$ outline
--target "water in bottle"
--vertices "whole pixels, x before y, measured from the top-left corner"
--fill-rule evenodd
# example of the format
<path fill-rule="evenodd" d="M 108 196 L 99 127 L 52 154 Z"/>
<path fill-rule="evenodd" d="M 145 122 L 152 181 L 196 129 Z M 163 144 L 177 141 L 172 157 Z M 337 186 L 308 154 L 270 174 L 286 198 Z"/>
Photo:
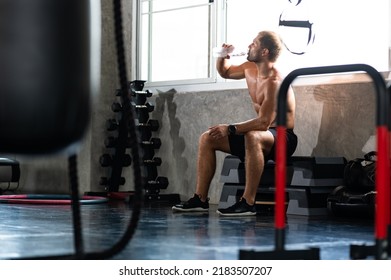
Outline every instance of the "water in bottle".
<path fill-rule="evenodd" d="M 231 57 L 236 57 L 243 56 L 247 55 L 247 51 L 241 50 L 236 50 L 233 45 L 228 48 L 221 47 L 217 47 L 213 48 L 213 57 L 219 58 L 220 57 L 225 57 L 228 55 Z"/>

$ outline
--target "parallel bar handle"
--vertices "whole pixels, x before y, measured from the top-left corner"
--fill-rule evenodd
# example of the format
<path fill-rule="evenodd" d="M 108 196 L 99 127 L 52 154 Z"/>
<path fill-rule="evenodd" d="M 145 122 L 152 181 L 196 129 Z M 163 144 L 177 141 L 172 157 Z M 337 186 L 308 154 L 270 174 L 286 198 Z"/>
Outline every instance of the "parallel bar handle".
<path fill-rule="evenodd" d="M 349 72 L 366 72 L 373 80 L 377 97 L 376 108 L 377 147 L 378 155 L 378 159 L 376 165 L 376 188 L 377 192 L 376 201 L 377 206 L 376 213 L 376 223 L 375 236 L 377 240 L 385 240 L 387 237 L 387 217 L 390 217 L 387 213 L 387 203 L 390 204 L 390 199 L 387 195 L 390 182 L 390 166 L 389 143 L 389 113 L 390 99 L 389 94 L 387 94 L 385 81 L 378 71 L 369 65 L 363 64 L 352 64 L 348 65 L 342 65 L 318 67 L 296 69 L 289 74 L 282 82 L 278 93 L 277 116 L 277 136 L 276 143 L 277 147 L 285 145 L 286 119 L 287 107 L 287 93 L 290 86 L 294 79 L 300 76 L 327 74 Z M 275 170 L 276 190 L 276 213 L 275 217 L 276 235 L 282 236 L 281 231 L 284 231 L 285 225 L 285 192 L 286 170 L 286 154 L 284 148 L 277 148 L 276 155 L 276 166 Z M 284 240 L 280 238 L 275 238 L 281 243 L 276 245 L 277 249 L 282 249 Z"/>

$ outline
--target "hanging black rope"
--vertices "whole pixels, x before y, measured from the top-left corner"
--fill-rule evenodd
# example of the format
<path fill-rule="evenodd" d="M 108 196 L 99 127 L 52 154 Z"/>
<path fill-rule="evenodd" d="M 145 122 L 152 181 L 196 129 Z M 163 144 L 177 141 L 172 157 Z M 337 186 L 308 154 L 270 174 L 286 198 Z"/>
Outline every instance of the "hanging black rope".
<path fill-rule="evenodd" d="M 118 139 L 120 142 L 117 147 L 115 157 L 122 158 L 126 151 L 127 145 L 130 145 L 131 153 L 133 161 L 134 180 L 135 192 L 132 201 L 133 206 L 132 215 L 127 230 L 119 241 L 109 249 L 101 253 L 96 253 L 86 254 L 86 259 L 110 258 L 122 250 L 132 238 L 137 227 L 143 201 L 143 193 L 145 181 L 143 180 L 140 153 L 141 150 L 138 141 L 138 133 L 135 124 L 135 113 L 131 105 L 128 93 L 129 92 L 126 65 L 124 42 L 123 36 L 122 13 L 121 0 L 113 0 L 114 6 L 115 33 L 118 71 L 121 89 L 122 117 L 118 129 Z M 121 174 L 117 174 L 116 176 L 121 176 Z M 126 141 L 130 139 L 130 143 Z"/>
<path fill-rule="evenodd" d="M 77 163 L 77 155 L 73 155 L 68 158 L 68 165 L 69 179 L 71 191 L 71 197 L 72 203 L 71 203 L 73 223 L 73 230 L 75 254 L 77 259 L 82 259 L 84 254 L 84 249 L 82 231 L 82 226 L 80 205 L 79 194 L 78 180 Z"/>

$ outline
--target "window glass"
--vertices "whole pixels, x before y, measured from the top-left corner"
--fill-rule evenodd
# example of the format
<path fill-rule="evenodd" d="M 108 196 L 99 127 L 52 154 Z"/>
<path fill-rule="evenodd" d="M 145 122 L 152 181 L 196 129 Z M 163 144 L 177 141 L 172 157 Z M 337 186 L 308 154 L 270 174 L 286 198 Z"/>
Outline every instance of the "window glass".
<path fill-rule="evenodd" d="M 145 0 L 140 2 L 138 45 L 138 78 L 153 82 L 165 82 L 169 81 L 173 84 L 183 81 L 190 83 L 203 79 L 208 82 L 215 81 L 211 77 L 217 77 L 215 66 L 215 58 L 211 56 L 212 47 L 219 46 L 225 42 L 232 44 L 239 50 L 245 50 L 260 30 L 275 30 L 284 41 L 284 50 L 278 62 L 279 67 L 285 75 L 295 69 L 304 67 L 358 63 L 368 64 L 380 71 L 388 71 L 391 36 L 390 17 L 391 5 L 389 0 L 368 1 L 346 0 L 193 0 Z M 246 60 L 246 56 L 232 58 L 232 63 L 240 63 Z M 217 78 L 218 83 L 225 80 Z"/>
<path fill-rule="evenodd" d="M 141 55 L 141 67 L 142 79 L 154 82 L 164 81 L 181 80 L 208 78 L 210 74 L 209 52 L 210 48 L 210 8 L 207 1 L 191 0 L 184 1 L 164 0 L 156 0 L 154 1 L 149 1 L 147 6 L 145 2 L 142 9 L 151 11 L 142 14 L 142 23 L 141 36 L 142 40 Z M 208 5 L 199 5 L 201 2 Z"/>

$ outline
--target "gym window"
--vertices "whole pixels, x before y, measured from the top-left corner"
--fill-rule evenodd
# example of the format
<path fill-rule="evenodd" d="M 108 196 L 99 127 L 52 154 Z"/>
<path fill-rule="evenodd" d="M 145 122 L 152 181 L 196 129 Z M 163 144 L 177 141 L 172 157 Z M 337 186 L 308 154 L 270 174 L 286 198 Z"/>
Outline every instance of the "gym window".
<path fill-rule="evenodd" d="M 284 41 L 286 48 L 279 60 L 279 68 L 286 74 L 296 68 L 339 64 L 364 63 L 371 65 L 379 71 L 390 71 L 389 61 L 391 24 L 390 19 L 391 7 L 389 0 L 370 1 L 344 0 L 228 0 L 137 0 L 136 10 L 136 57 L 134 66 L 136 79 L 146 80 L 150 86 L 166 86 L 221 83 L 226 82 L 215 71 L 215 59 L 212 55 L 212 48 L 226 42 L 232 43 L 238 48 L 246 48 L 260 30 L 273 30 L 279 33 Z M 243 62 L 246 57 L 239 57 L 235 63 Z"/>

